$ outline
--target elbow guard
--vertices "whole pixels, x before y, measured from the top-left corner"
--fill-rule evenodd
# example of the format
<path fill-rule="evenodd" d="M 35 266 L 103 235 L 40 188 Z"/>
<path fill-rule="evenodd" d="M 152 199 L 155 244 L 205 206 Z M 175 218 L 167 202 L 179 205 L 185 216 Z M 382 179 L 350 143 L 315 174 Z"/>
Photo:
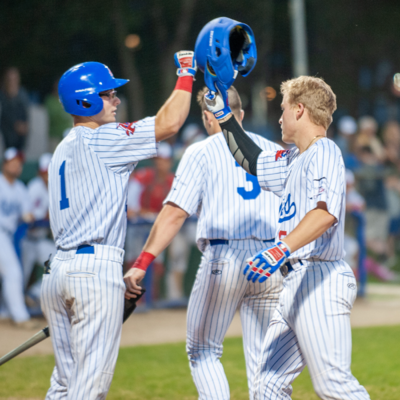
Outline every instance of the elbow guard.
<path fill-rule="evenodd" d="M 233 156 L 238 163 L 240 165 L 249 173 L 255 176 L 257 175 L 257 164 L 258 156 L 262 151 L 244 131 L 237 121 L 235 117 L 232 116 L 229 120 L 220 124 L 221 128 L 230 150 Z"/>

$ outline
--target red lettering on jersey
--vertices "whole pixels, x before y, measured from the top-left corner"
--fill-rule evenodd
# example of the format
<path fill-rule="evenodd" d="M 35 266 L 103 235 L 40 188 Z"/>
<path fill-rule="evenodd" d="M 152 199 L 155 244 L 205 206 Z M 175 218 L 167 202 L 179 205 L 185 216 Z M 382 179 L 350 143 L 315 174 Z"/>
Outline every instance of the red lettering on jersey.
<path fill-rule="evenodd" d="M 280 150 L 276 152 L 275 161 L 279 161 L 277 160 L 282 159 L 288 155 L 289 151 L 290 150 Z"/>
<path fill-rule="evenodd" d="M 135 131 L 135 125 L 134 127 L 135 122 L 131 122 L 133 123 L 122 123 L 118 124 L 118 128 L 120 127 L 126 131 L 127 136 L 133 135 Z"/>
<path fill-rule="evenodd" d="M 285 237 L 287 236 L 287 231 L 279 231 L 279 239 L 281 240 Z"/>

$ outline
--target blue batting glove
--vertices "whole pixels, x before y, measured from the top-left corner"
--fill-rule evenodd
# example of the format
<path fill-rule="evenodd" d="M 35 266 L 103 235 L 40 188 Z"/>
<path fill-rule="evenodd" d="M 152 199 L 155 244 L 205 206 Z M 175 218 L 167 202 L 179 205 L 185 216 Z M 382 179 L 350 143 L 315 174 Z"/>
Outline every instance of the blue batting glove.
<path fill-rule="evenodd" d="M 205 95 L 205 103 L 207 107 L 208 111 L 212 112 L 216 118 L 218 120 L 222 119 L 229 115 L 232 112 L 229 105 L 228 92 L 225 90 L 220 90 L 217 83 L 218 93 L 212 91 L 208 91 Z"/>
<path fill-rule="evenodd" d="M 288 246 L 284 242 L 280 241 L 271 247 L 261 251 L 254 256 L 246 260 L 247 264 L 243 272 L 249 282 L 251 279 L 254 283 L 258 280 L 261 283 L 267 280 L 281 265 L 285 263 L 291 252 Z"/>
<path fill-rule="evenodd" d="M 197 70 L 197 66 L 195 58 L 195 53 L 192 51 L 180 51 L 174 54 L 174 58 L 175 64 L 177 68 L 177 74 L 179 77 L 186 76 L 190 76 L 194 77 Z"/>

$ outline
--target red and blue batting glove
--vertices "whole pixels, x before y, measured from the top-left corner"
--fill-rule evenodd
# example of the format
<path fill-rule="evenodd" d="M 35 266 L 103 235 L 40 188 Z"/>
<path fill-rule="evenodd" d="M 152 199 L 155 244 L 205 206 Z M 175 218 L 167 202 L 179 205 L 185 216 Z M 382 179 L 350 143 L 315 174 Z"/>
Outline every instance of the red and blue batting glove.
<path fill-rule="evenodd" d="M 208 111 L 212 112 L 216 118 L 218 120 L 222 119 L 229 115 L 232 112 L 229 105 L 228 92 L 225 90 L 220 90 L 217 85 L 218 93 L 212 91 L 208 91 L 205 95 L 205 103 L 207 107 Z"/>
<path fill-rule="evenodd" d="M 175 64 L 177 68 L 177 74 L 179 77 L 190 76 L 194 78 L 195 74 L 196 74 L 197 68 L 195 57 L 195 53 L 192 51 L 178 51 L 174 56 Z"/>
<path fill-rule="evenodd" d="M 247 276 L 247 280 L 255 282 L 258 280 L 261 283 L 267 280 L 281 265 L 285 263 L 291 252 L 288 246 L 284 242 L 280 241 L 273 246 L 267 249 L 262 250 L 254 256 L 246 260 L 247 264 L 244 270 L 244 275 Z"/>

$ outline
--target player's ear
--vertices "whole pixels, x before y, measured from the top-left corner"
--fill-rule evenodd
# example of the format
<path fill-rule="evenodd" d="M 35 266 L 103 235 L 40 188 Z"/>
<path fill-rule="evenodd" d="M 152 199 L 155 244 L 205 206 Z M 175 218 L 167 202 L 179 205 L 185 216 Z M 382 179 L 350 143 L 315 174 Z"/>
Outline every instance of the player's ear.
<path fill-rule="evenodd" d="M 303 115 L 305 111 L 305 108 L 303 104 L 302 103 L 298 103 L 296 107 L 296 120 L 300 120 L 300 119 Z"/>
<path fill-rule="evenodd" d="M 244 118 L 245 113 L 243 109 L 240 111 L 240 121 L 242 122 Z"/>

